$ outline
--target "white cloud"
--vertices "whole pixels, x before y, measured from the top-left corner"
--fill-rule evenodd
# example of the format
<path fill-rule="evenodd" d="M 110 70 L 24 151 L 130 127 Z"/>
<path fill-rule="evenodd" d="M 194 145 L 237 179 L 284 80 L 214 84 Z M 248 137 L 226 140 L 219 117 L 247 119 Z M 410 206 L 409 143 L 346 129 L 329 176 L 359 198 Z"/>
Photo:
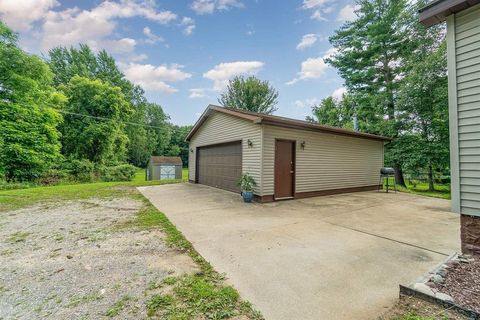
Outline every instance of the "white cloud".
<path fill-rule="evenodd" d="M 215 5 L 214 1 L 206 0 L 195 0 L 191 5 L 191 9 L 195 11 L 198 14 L 212 14 L 215 9 Z"/>
<path fill-rule="evenodd" d="M 347 89 L 345 87 L 341 87 L 336 89 L 332 92 L 331 96 L 335 99 L 339 101 L 341 101 L 343 99 L 343 95 L 347 92 Z"/>
<path fill-rule="evenodd" d="M 178 17 L 172 12 L 167 10 L 161 11 L 156 11 L 153 2 L 142 2 L 136 1 L 122 0 L 119 2 L 115 2 L 105 1 L 90 11 L 87 11 L 97 16 L 101 19 L 116 18 L 128 18 L 138 16 L 163 24 L 167 24 Z"/>
<path fill-rule="evenodd" d="M 297 50 L 302 50 L 306 48 L 311 46 L 317 42 L 318 38 L 319 37 L 315 34 L 305 34 L 300 42 L 296 47 Z"/>
<path fill-rule="evenodd" d="M 177 18 L 176 14 L 168 10 L 157 11 L 153 1 L 137 1 L 121 0 L 117 2 L 109 1 L 104 1 L 91 9 L 81 9 L 77 7 L 68 8 L 60 11 L 51 10 L 58 4 L 56 0 L 23 0 L 19 1 L 5 0 L 0 0 L 0 16 L 2 20 L 9 21 L 11 26 L 17 31 L 27 31 L 34 22 L 41 21 L 41 25 L 36 29 L 33 38 L 40 42 L 41 49 L 46 50 L 59 45 L 65 46 L 76 45 L 80 43 L 86 43 L 98 48 L 111 47 L 118 52 L 129 52 L 134 43 L 124 39 L 109 39 L 112 34 L 118 30 L 117 21 L 124 18 L 141 17 L 162 24 L 167 24 Z"/>
<path fill-rule="evenodd" d="M 328 67 L 325 63 L 322 57 L 316 58 L 309 58 L 301 63 L 301 71 L 297 73 L 297 77 L 286 83 L 287 85 L 291 85 L 301 80 L 320 78 L 325 72 Z"/>
<path fill-rule="evenodd" d="M 190 26 L 186 26 L 184 29 L 184 33 L 187 35 L 188 35 L 192 34 L 193 30 L 197 27 L 194 25 L 188 25 Z"/>
<path fill-rule="evenodd" d="M 183 17 L 182 21 L 180 22 L 180 26 L 183 26 L 184 28 L 183 30 L 184 34 L 188 35 L 192 34 L 193 30 L 196 28 L 195 21 L 195 20 L 190 17 Z"/>
<path fill-rule="evenodd" d="M 217 65 L 212 69 L 203 74 L 203 77 L 208 79 L 214 81 L 214 90 L 220 90 L 224 89 L 228 85 L 228 80 L 236 75 L 245 74 L 255 74 L 263 68 L 264 63 L 259 61 L 235 61 L 237 62 L 222 63 Z"/>
<path fill-rule="evenodd" d="M 359 9 L 359 7 L 358 5 L 354 6 L 350 5 L 346 5 L 346 6 L 342 8 L 339 12 L 337 19 L 339 21 L 354 21 L 357 16 L 355 13 L 355 11 Z"/>
<path fill-rule="evenodd" d="M 98 51 L 104 49 L 110 52 L 123 53 L 132 53 L 135 49 L 136 43 L 136 39 L 126 38 L 121 38 L 123 39 L 115 40 L 90 41 L 86 42 L 91 46 L 93 50 Z"/>
<path fill-rule="evenodd" d="M 243 3 L 237 0 L 195 0 L 191 5 L 191 9 L 195 11 L 196 13 L 201 15 L 204 14 L 212 14 L 216 10 L 228 10 L 234 7 L 240 8 L 244 7 Z"/>
<path fill-rule="evenodd" d="M 324 53 L 323 58 L 326 59 L 330 58 L 338 52 L 338 50 L 336 48 L 332 47 L 330 48 Z"/>
<path fill-rule="evenodd" d="M 325 63 L 325 59 L 331 57 L 336 51 L 333 47 L 332 49 L 327 50 L 323 56 L 315 58 L 309 58 L 301 63 L 301 68 L 300 72 L 298 72 L 296 77 L 290 81 L 286 82 L 286 85 L 292 85 L 301 80 L 315 79 L 319 78 L 324 75 L 325 71 L 328 69 L 328 65 Z"/>
<path fill-rule="evenodd" d="M 27 31 L 31 29 L 33 22 L 43 19 L 46 13 L 52 8 L 60 4 L 55 0 L 0 0 L 0 20 L 4 21 L 7 25 L 16 31 Z"/>
<path fill-rule="evenodd" d="M 302 8 L 307 9 L 312 9 L 316 8 L 323 7 L 327 4 L 331 2 L 333 0 L 304 0 L 303 3 Z"/>
<path fill-rule="evenodd" d="M 143 31 L 144 35 L 148 38 L 144 41 L 149 44 L 154 44 L 158 42 L 163 42 L 164 40 L 163 38 L 154 34 L 149 27 L 144 27 Z"/>
<path fill-rule="evenodd" d="M 206 89 L 202 88 L 193 88 L 188 90 L 190 93 L 189 98 L 202 98 L 206 96 L 206 92 L 205 94 Z"/>
<path fill-rule="evenodd" d="M 134 55 L 130 57 L 130 61 L 137 62 L 139 62 L 147 59 L 148 57 L 148 55 L 141 53 L 143 54 Z"/>
<path fill-rule="evenodd" d="M 308 99 L 301 100 L 297 100 L 294 102 L 294 106 L 300 109 L 310 108 L 315 105 L 321 102 L 322 101 L 316 98 L 306 98 Z"/>
<path fill-rule="evenodd" d="M 335 6 L 333 5 L 326 7 L 322 9 L 323 13 L 332 13 L 334 10 Z"/>
<path fill-rule="evenodd" d="M 309 17 L 313 20 L 324 21 L 329 21 L 322 15 L 325 14 L 332 13 L 334 6 L 329 4 L 334 1 L 332 0 L 304 0 L 303 3 L 302 8 L 308 10 L 315 10 L 311 16 Z"/>
<path fill-rule="evenodd" d="M 181 20 L 181 25 L 183 25 L 194 24 L 195 22 L 193 18 L 189 17 L 183 17 L 182 22 Z"/>
<path fill-rule="evenodd" d="M 320 11 L 321 10 L 315 10 L 313 14 L 312 14 L 310 18 L 313 20 L 322 21 L 327 21 L 329 20 L 325 18 Z"/>
<path fill-rule="evenodd" d="M 126 77 L 133 82 L 148 91 L 159 91 L 165 93 L 173 93 L 179 91 L 166 82 L 173 82 L 182 81 L 191 77 L 191 74 L 183 71 L 183 66 L 178 64 L 154 66 L 150 64 L 144 64 L 130 63 L 125 65 L 119 64 L 124 72 Z"/>

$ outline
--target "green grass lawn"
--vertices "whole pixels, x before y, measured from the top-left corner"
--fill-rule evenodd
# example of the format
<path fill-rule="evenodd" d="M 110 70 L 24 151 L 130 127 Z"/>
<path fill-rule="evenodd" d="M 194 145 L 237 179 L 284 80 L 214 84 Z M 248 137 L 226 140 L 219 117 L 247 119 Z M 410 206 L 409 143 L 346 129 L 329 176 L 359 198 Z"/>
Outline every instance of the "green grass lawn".
<path fill-rule="evenodd" d="M 425 196 L 433 197 L 437 198 L 450 199 L 450 184 L 434 184 L 435 191 L 428 191 L 428 183 L 418 183 L 415 187 L 406 180 L 407 188 L 397 186 L 397 190 L 402 192 L 406 192 L 420 195 Z M 393 185 L 394 179 L 390 177 L 389 182 L 389 190 L 393 190 Z M 386 186 L 386 180 L 384 183 L 384 189 Z"/>
<path fill-rule="evenodd" d="M 27 206 L 31 204 L 47 201 L 82 199 L 93 197 L 100 197 L 121 196 L 124 191 L 120 187 L 131 187 L 177 183 L 177 180 L 163 180 L 145 181 L 145 171 L 141 168 L 136 174 L 133 180 L 126 182 L 98 182 L 78 184 L 65 184 L 53 186 L 46 186 L 34 187 L 23 189 L 0 191 L 0 212 L 16 209 Z M 184 168 L 182 172 L 182 181 L 188 181 L 188 169 Z"/>

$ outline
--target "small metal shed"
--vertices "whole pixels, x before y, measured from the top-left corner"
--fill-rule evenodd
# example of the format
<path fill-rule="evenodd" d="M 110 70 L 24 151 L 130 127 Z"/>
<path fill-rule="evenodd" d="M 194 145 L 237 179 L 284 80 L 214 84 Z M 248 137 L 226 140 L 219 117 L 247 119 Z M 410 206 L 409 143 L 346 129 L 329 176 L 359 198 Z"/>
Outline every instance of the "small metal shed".
<path fill-rule="evenodd" d="M 167 180 L 182 179 L 182 161 L 180 157 L 156 156 L 151 156 L 151 157 L 147 165 L 146 174 L 146 180 Z"/>

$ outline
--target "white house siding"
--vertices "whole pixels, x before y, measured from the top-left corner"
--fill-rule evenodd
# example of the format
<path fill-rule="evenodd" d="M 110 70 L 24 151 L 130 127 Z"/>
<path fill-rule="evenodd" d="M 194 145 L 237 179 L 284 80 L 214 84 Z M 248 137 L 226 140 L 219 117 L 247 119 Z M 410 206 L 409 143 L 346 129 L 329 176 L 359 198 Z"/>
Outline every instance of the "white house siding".
<path fill-rule="evenodd" d="M 379 181 L 379 171 L 383 164 L 383 141 L 374 140 L 302 130 L 264 125 L 263 184 L 263 195 L 272 195 L 274 191 L 274 165 L 275 139 L 296 140 L 296 184 L 295 189 L 296 193 L 376 185 Z M 301 150 L 300 143 L 305 140 L 305 149 Z"/>
<path fill-rule="evenodd" d="M 448 18 L 448 32 L 447 39 L 449 47 L 448 59 L 449 65 L 449 82 L 451 139 L 452 207 L 453 211 L 471 215 L 480 215 L 480 4 Z"/>
<path fill-rule="evenodd" d="M 194 152 L 189 152 L 189 180 L 195 180 L 195 170 L 196 148 L 203 146 L 242 140 L 242 173 L 248 173 L 253 176 L 257 183 L 255 194 L 260 195 L 261 185 L 261 160 L 262 140 L 261 125 L 255 124 L 251 121 L 218 112 L 213 112 L 201 126 L 190 140 L 189 147 Z M 248 147 L 248 140 L 252 141 L 253 147 Z"/>

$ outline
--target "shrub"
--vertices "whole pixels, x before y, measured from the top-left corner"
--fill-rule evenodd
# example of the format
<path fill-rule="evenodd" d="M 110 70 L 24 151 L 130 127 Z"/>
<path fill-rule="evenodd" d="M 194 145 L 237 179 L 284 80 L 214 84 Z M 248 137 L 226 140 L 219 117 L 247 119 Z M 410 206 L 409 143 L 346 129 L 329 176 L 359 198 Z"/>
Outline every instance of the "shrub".
<path fill-rule="evenodd" d="M 34 183 L 30 182 L 8 182 L 4 180 L 0 180 L 0 191 L 9 190 L 19 189 L 23 189 L 32 187 L 36 186 Z"/>
<path fill-rule="evenodd" d="M 102 167 L 100 174 L 102 181 L 131 181 L 134 177 L 137 170 L 135 166 L 128 164 L 119 165 L 110 167 Z"/>
<path fill-rule="evenodd" d="M 38 183 L 42 185 L 54 185 L 60 183 L 60 182 L 68 179 L 69 175 L 68 171 L 59 169 L 50 169 L 43 173 L 42 176 L 38 179 Z"/>
<path fill-rule="evenodd" d="M 74 159 L 64 164 L 67 169 L 73 178 L 73 179 L 79 182 L 90 182 L 94 180 L 94 164 L 90 161 L 86 159 L 78 160 L 79 159 Z"/>

